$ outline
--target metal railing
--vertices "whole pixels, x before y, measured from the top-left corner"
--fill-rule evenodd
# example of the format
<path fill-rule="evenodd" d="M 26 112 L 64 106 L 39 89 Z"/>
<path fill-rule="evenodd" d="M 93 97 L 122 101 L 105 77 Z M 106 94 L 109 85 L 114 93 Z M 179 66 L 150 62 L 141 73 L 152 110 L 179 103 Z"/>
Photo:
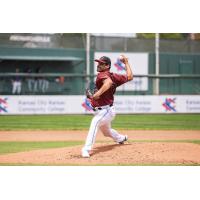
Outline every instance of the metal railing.
<path fill-rule="evenodd" d="M 85 89 L 87 87 L 86 82 L 89 78 L 90 82 L 90 87 L 93 88 L 96 74 L 88 75 L 77 73 L 40 73 L 42 74 L 34 73 L 0 73 L 0 95 L 11 95 L 18 94 L 17 92 L 13 92 L 14 83 L 16 79 L 21 82 L 21 88 L 19 94 L 26 95 L 84 95 Z M 124 95 L 151 95 L 155 94 L 155 80 L 159 78 L 159 94 L 193 94 L 200 95 L 200 74 L 162 74 L 158 75 L 152 74 L 146 75 L 135 75 L 132 83 L 133 85 L 128 87 L 129 89 L 125 86 L 120 89 L 122 90 L 117 90 L 117 94 Z M 144 84 L 146 84 L 146 89 L 143 88 Z M 134 89 L 130 89 L 131 86 Z"/>

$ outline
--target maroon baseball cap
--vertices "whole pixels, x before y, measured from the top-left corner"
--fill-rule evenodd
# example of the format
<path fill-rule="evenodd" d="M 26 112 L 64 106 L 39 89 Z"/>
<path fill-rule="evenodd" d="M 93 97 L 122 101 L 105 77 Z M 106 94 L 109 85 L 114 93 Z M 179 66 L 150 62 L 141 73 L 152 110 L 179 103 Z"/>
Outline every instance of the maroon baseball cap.
<path fill-rule="evenodd" d="M 95 59 L 96 62 L 107 64 L 110 66 L 111 66 L 111 61 L 109 57 L 103 56 L 99 59 Z"/>

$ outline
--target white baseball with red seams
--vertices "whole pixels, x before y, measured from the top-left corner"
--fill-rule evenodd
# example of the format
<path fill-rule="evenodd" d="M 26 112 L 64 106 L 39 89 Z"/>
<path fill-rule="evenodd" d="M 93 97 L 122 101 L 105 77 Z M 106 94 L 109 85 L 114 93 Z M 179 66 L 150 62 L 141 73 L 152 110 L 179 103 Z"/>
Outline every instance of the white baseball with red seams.
<path fill-rule="evenodd" d="M 124 57 L 123 59 L 123 56 L 120 55 L 119 58 L 120 61 L 123 61 Z"/>

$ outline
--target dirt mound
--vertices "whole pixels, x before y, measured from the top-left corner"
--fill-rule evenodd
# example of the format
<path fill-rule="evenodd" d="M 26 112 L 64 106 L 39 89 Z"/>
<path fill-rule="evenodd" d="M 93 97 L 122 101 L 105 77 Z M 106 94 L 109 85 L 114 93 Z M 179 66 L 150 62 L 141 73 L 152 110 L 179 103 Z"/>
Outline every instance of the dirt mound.
<path fill-rule="evenodd" d="M 188 143 L 164 143 L 159 142 L 147 143 L 136 142 L 134 143 L 128 143 L 123 145 L 103 143 L 95 145 L 92 153 L 90 158 L 82 158 L 80 154 L 81 150 L 81 146 L 61 148 L 54 149 L 38 150 L 31 151 L 27 152 L 15 153 L 4 155 L 0 155 L 0 163 L 10 163 L 25 164 L 29 165 L 31 164 L 42 165 L 46 164 L 55 165 L 130 165 L 134 164 L 138 165 L 147 164 L 200 164 L 200 145 L 196 144 Z"/>

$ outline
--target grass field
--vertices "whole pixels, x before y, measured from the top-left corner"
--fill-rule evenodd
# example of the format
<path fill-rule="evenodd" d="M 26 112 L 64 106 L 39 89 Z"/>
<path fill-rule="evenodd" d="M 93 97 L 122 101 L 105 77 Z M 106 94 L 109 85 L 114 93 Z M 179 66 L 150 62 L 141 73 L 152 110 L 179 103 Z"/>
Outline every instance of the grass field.
<path fill-rule="evenodd" d="M 6 116 L 2 115 L 0 118 L 0 130 L 85 130 L 89 128 L 90 122 L 92 118 L 92 115 L 46 115 L 16 116 Z M 181 114 L 173 115 L 117 115 L 113 123 L 112 127 L 119 129 L 126 129 L 155 130 L 200 130 L 200 114 Z"/>
<path fill-rule="evenodd" d="M 78 145 L 83 144 L 83 142 L 75 141 L 66 141 L 60 142 L 61 141 L 57 142 L 0 142 L 0 155 L 3 154 L 11 153 L 15 153 L 19 152 L 35 150 L 40 149 L 60 148 L 65 147 L 69 147 Z"/>
<path fill-rule="evenodd" d="M 41 130 L 88 130 L 90 125 L 91 120 L 93 116 L 91 115 L 40 115 L 12 116 L 0 115 L 0 131 L 24 131 L 28 130 L 32 131 Z M 158 115 L 142 115 L 138 114 L 136 115 L 117 115 L 115 119 L 112 124 L 112 127 L 120 130 L 200 130 L 200 114 L 180 114 Z M 12 153 L 25 152 L 35 150 L 46 149 L 50 149 L 66 147 L 71 147 L 81 145 L 81 147 L 84 143 L 84 141 L 18 141 L 2 141 L 0 144 L 0 155 L 3 155 Z M 166 143 L 170 144 L 177 143 L 191 143 L 195 144 L 200 145 L 200 141 L 197 137 L 196 140 L 191 140 L 187 139 L 183 140 L 168 140 L 164 139 L 160 140 L 129 140 L 129 143 L 148 143 Z M 131 163 L 127 165 L 147 165 L 147 166 L 154 165 L 169 165 L 167 164 L 153 163 L 155 164 L 147 163 Z M 18 162 L 20 163 L 0 163 L 0 165 L 34 165 L 34 163 L 29 163 L 25 164 Z M 170 165 L 199 165 L 199 163 L 185 163 L 179 164 L 175 163 Z M 118 165 L 125 165 L 127 164 L 115 164 Z M 49 164 L 40 164 L 43 165 L 51 165 Z"/>

